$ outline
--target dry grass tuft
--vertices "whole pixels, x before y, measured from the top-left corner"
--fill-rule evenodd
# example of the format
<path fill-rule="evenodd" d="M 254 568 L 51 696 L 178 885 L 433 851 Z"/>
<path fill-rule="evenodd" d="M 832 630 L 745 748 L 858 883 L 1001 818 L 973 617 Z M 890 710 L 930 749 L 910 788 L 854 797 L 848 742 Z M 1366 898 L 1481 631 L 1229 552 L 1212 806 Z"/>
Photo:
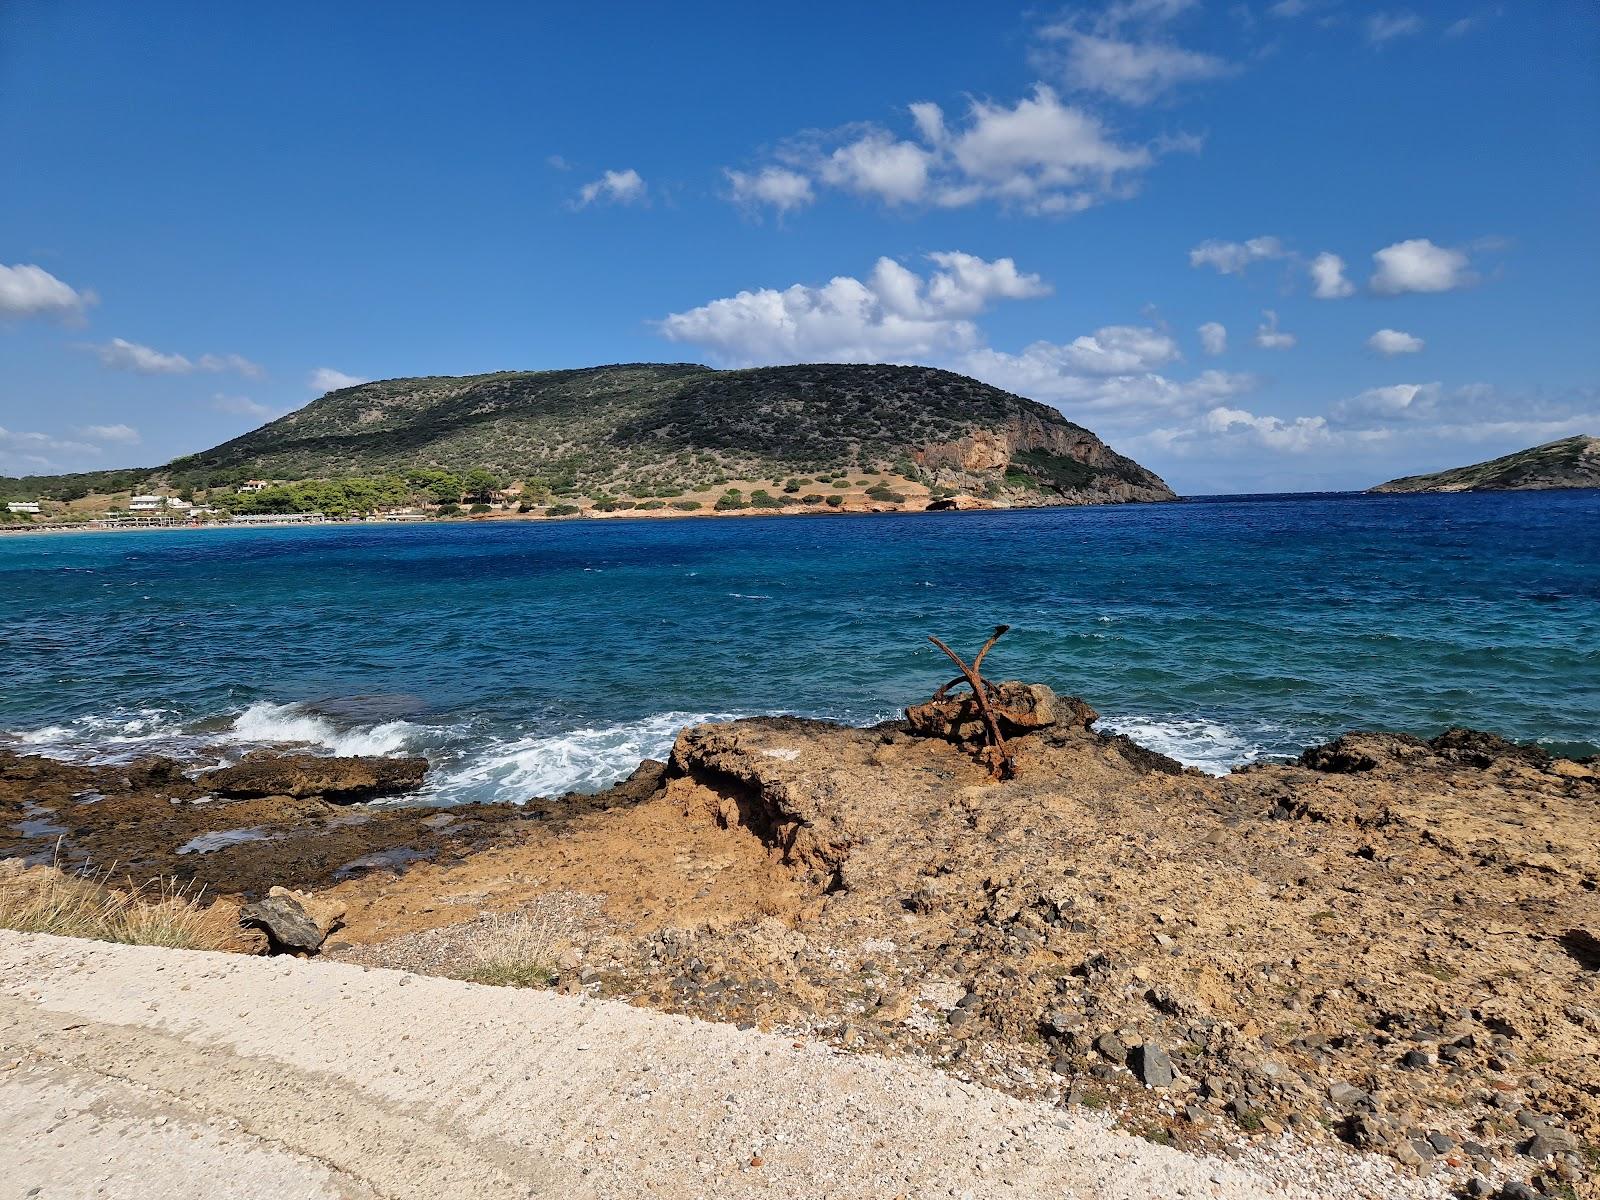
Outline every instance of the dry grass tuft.
<path fill-rule="evenodd" d="M 474 924 L 462 946 L 463 967 L 458 976 L 467 981 L 494 986 L 546 988 L 555 984 L 559 977 L 559 958 L 569 944 L 549 915 L 534 910 L 485 917 Z"/>
<path fill-rule="evenodd" d="M 163 876 L 140 886 L 113 887 L 109 870 L 78 875 L 53 866 L 25 867 L 16 860 L 0 861 L 0 928 L 122 943 L 192 949 L 226 949 L 230 943 L 228 929 L 211 918 L 199 892 Z"/>

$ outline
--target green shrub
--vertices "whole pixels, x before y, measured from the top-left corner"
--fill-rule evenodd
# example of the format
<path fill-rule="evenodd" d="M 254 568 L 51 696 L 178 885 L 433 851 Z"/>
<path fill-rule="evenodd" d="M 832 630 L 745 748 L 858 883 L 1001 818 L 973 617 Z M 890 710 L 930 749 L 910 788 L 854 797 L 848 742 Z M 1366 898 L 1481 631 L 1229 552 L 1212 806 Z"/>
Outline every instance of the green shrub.
<path fill-rule="evenodd" d="M 834 495 L 827 497 L 826 502 L 828 506 L 837 508 L 842 507 L 844 500 L 843 496 Z"/>
<path fill-rule="evenodd" d="M 672 508 L 682 511 L 694 511 L 703 507 L 699 501 L 691 500 L 679 500 L 672 503 Z"/>
<path fill-rule="evenodd" d="M 619 502 L 614 500 L 607 499 L 596 501 L 592 506 L 594 510 L 605 512 L 613 512 L 618 510 L 619 506 Z"/>
<path fill-rule="evenodd" d="M 801 497 L 801 503 L 807 505 L 815 505 L 824 502 L 824 496 L 816 493 L 809 493 Z"/>
<path fill-rule="evenodd" d="M 437 511 L 438 517 L 452 517 L 460 514 L 461 510 L 458 504 L 452 502 L 441 505 Z"/>
<path fill-rule="evenodd" d="M 759 509 L 777 509 L 783 507 L 783 501 L 774 497 L 767 491 L 763 489 L 753 491 L 751 498 L 752 506 Z"/>
<path fill-rule="evenodd" d="M 868 489 L 866 494 L 871 499 L 882 502 L 901 503 L 907 499 L 905 494 L 893 491 L 881 484 Z"/>
<path fill-rule="evenodd" d="M 482 502 L 477 502 L 472 505 L 468 511 L 472 514 L 483 514 L 492 511 L 489 504 Z"/>
<path fill-rule="evenodd" d="M 835 479 L 832 484 L 833 489 L 846 490 L 851 486 L 848 480 L 842 479 Z"/>
<path fill-rule="evenodd" d="M 729 489 L 715 503 L 713 508 L 717 511 L 731 511 L 745 509 L 748 505 L 739 489 Z"/>
<path fill-rule="evenodd" d="M 666 501 L 655 499 L 651 499 L 640 502 L 637 507 L 642 511 L 652 511 L 662 509 L 666 507 Z"/>
<path fill-rule="evenodd" d="M 546 511 L 546 516 L 553 517 L 560 517 L 569 516 L 577 514 L 580 510 L 578 506 L 564 503 L 559 503 L 550 506 Z"/>

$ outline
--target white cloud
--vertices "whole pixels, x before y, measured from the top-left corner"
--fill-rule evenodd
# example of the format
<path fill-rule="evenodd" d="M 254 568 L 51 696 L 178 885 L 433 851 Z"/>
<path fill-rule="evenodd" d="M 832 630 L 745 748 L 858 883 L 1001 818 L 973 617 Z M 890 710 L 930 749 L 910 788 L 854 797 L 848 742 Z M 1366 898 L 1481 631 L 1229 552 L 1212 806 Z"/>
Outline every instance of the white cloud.
<path fill-rule="evenodd" d="M 1218 406 L 1207 412 L 1200 427 L 1206 433 L 1223 435 L 1242 434 L 1270 449 L 1299 453 L 1330 440 L 1326 419 L 1320 416 L 1298 417 L 1288 420 L 1268 415 L 1259 416 L 1245 410 Z"/>
<path fill-rule="evenodd" d="M 1426 346 L 1423 339 L 1406 332 L 1385 328 L 1374 332 L 1367 340 L 1368 347 L 1377 352 L 1389 357 L 1420 352 Z"/>
<path fill-rule="evenodd" d="M 1111 187 L 1118 175 L 1147 167 L 1153 159 L 1150 150 L 1115 145 L 1098 119 L 1082 110 L 1061 103 L 1053 89 L 1037 84 L 1033 96 L 1010 107 L 974 100 L 966 129 L 949 142 L 949 154 L 964 180 L 946 195 L 965 202 L 964 189 L 976 187 L 981 194 L 1017 204 L 1029 212 L 1067 212 L 1088 206 Z"/>
<path fill-rule="evenodd" d="M 1333 416 L 1342 423 L 1352 423 L 1361 421 L 1406 419 L 1413 420 L 1435 415 L 1442 397 L 1441 383 L 1434 382 L 1422 384 L 1399 384 L 1369 389 L 1334 404 L 1331 410 Z"/>
<path fill-rule="evenodd" d="M 546 156 L 545 163 L 552 169 L 560 171 L 568 171 L 572 169 L 572 164 L 560 154 L 551 154 Z"/>
<path fill-rule="evenodd" d="M 1305 14 L 1314 7 L 1312 0 L 1279 0 L 1270 5 L 1267 11 L 1270 15 L 1280 18 L 1294 18 Z"/>
<path fill-rule="evenodd" d="M 1365 24 L 1366 35 L 1369 42 L 1374 45 L 1382 45 L 1396 38 L 1418 34 L 1423 27 L 1423 21 L 1416 13 L 1408 11 L 1380 12 L 1369 16 Z"/>
<path fill-rule="evenodd" d="M 1256 262 L 1289 257 L 1289 252 L 1280 239 L 1274 236 L 1259 236 L 1241 243 L 1210 239 L 1194 247 L 1188 254 L 1191 267 L 1209 266 L 1223 274 L 1240 274 L 1250 265 Z"/>
<path fill-rule="evenodd" d="M 1344 260 L 1339 256 L 1330 252 L 1321 252 L 1310 262 L 1308 269 L 1313 282 L 1313 295 L 1319 299 L 1337 299 L 1347 297 L 1355 291 L 1354 285 L 1346 278 Z"/>
<path fill-rule="evenodd" d="M 1134 40 L 1109 32 L 1092 32 L 1068 23 L 1046 27 L 1041 34 L 1059 48 L 1049 64 L 1068 88 L 1101 93 L 1131 105 L 1149 104 L 1187 83 L 1216 79 L 1231 73 L 1230 65 L 1216 56 L 1189 50 L 1166 41 Z"/>
<path fill-rule="evenodd" d="M 212 398 L 210 406 L 218 412 L 264 419 L 275 415 L 275 410 L 246 396 L 217 393 Z"/>
<path fill-rule="evenodd" d="M 79 291 L 38 266 L 32 264 L 0 265 L 0 320 L 49 316 L 69 320 L 81 318 L 87 308 L 98 301 L 93 291 Z"/>
<path fill-rule="evenodd" d="M 978 331 L 970 319 L 997 300 L 1030 298 L 1047 294 L 1050 288 L 1036 275 L 1020 273 L 1010 258 L 988 261 L 955 251 L 927 255 L 937 269 L 925 278 L 887 257 L 879 259 L 867 281 L 841 275 L 820 288 L 797 284 L 782 291 L 766 288 L 748 291 L 665 317 L 657 327 L 669 340 L 701 346 L 719 360 L 733 365 L 810 361 L 905 361 L 960 352 L 979 343 Z"/>
<path fill-rule="evenodd" d="M 126 424 L 92 425 L 84 427 L 77 431 L 80 435 L 98 442 L 125 444 L 138 444 L 141 438 L 138 430 Z"/>
<path fill-rule="evenodd" d="M 822 182 L 854 193 L 875 197 L 890 205 L 921 202 L 927 193 L 930 170 L 936 155 L 913 142 L 898 140 L 882 130 L 873 130 L 834 151 L 819 165 L 818 174 Z"/>
<path fill-rule="evenodd" d="M 119 337 L 106 343 L 87 346 L 107 368 L 146 374 L 189 374 L 197 372 L 221 373 L 234 372 L 254 378 L 264 376 L 264 368 L 237 354 L 205 354 L 193 360 L 181 354 L 161 352 L 143 344 L 135 343 Z"/>
<path fill-rule="evenodd" d="M 1399 242 L 1373 253 L 1377 268 L 1369 283 L 1374 291 L 1384 294 L 1445 292 L 1468 286 L 1475 281 L 1467 255 L 1459 250 L 1437 246 L 1426 238 Z"/>
<path fill-rule="evenodd" d="M 748 205 L 767 205 L 781 213 L 804 207 L 812 203 L 815 197 L 811 182 L 804 174 L 783 167 L 769 166 L 750 173 L 730 169 L 724 172 L 731 186 L 731 195 L 736 202 Z"/>
<path fill-rule="evenodd" d="M 827 134 L 807 134 L 778 150 L 779 163 L 748 172 L 728 170 L 734 201 L 790 199 L 792 207 L 822 186 L 873 199 L 889 206 L 966 207 L 986 201 L 1033 215 L 1059 215 L 1080 211 L 1102 201 L 1133 194 L 1137 175 L 1152 165 L 1158 153 L 1194 150 L 1194 139 L 1173 138 L 1156 147 L 1121 145 L 1098 117 L 1061 101 L 1054 89 L 1038 83 L 1030 96 L 1011 105 L 975 99 L 964 116 L 952 122 L 938 104 L 925 101 L 908 106 L 916 136 L 906 139 L 874 124 L 858 124 Z"/>
<path fill-rule="evenodd" d="M 319 394 L 356 386 L 368 382 L 367 378 L 355 376 L 329 367 L 319 367 L 312 370 L 308 377 L 308 387 Z"/>
<path fill-rule="evenodd" d="M 644 201 L 648 189 L 643 178 L 634 168 L 621 170 L 607 170 L 598 178 L 581 186 L 574 207 L 582 208 L 599 201 L 622 204 L 631 204 Z"/>
<path fill-rule="evenodd" d="M 1278 314 L 1272 310 L 1263 310 L 1264 322 L 1258 327 L 1254 341 L 1258 347 L 1266 349 L 1291 349 L 1297 342 L 1296 335 L 1278 330 Z"/>
<path fill-rule="evenodd" d="M 103 452 L 101 447 L 87 442 L 64 439 L 38 432 L 10 430 L 0 426 L 0 450 L 10 460 L 25 462 L 37 467 L 51 467 L 55 463 L 42 456 L 48 452 L 62 452 L 95 455 Z"/>
<path fill-rule="evenodd" d="M 1030 344 L 1017 355 L 984 347 L 967 353 L 954 364 L 956 368 L 981 380 L 1031 398 L 1055 404 L 1069 414 L 1095 422 L 1097 427 L 1138 428 L 1151 420 L 1192 416 L 1201 406 L 1251 390 L 1256 382 L 1253 376 L 1208 370 L 1189 380 L 1178 380 L 1138 366 L 1119 375 L 1085 368 L 1082 343 L 1103 341 L 1108 331 L 1103 329 L 1091 338 L 1080 338 L 1065 345 L 1043 341 Z"/>
<path fill-rule="evenodd" d="M 1226 353 L 1227 345 L 1227 331 L 1225 326 L 1217 322 L 1207 322 L 1198 327 L 1198 331 L 1203 351 L 1209 355 L 1216 356 Z"/>

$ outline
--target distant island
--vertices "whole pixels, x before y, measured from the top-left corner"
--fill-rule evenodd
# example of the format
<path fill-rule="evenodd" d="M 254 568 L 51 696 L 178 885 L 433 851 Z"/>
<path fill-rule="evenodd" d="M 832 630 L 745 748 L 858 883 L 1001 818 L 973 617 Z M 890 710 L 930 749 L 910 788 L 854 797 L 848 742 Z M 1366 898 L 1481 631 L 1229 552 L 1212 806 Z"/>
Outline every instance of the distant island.
<path fill-rule="evenodd" d="M 1178 498 L 1164 481 L 1055 409 L 952 372 L 922 367 L 820 364 L 724 371 L 693 364 L 629 364 L 570 370 L 395 379 L 342 388 L 234 440 L 158 467 L 0 480 L 1 517 L 26 522 L 81 520 L 97 514 L 167 521 L 316 510 L 329 516 L 580 515 L 729 513 L 749 510 L 846 511 L 1063 505 L 1166 501 Z"/>
<path fill-rule="evenodd" d="M 1600 487 L 1600 437 L 1579 435 L 1555 441 L 1480 463 L 1433 473 L 1398 478 L 1368 489 L 1376 493 L 1452 492 L 1510 490 L 1546 490 Z"/>

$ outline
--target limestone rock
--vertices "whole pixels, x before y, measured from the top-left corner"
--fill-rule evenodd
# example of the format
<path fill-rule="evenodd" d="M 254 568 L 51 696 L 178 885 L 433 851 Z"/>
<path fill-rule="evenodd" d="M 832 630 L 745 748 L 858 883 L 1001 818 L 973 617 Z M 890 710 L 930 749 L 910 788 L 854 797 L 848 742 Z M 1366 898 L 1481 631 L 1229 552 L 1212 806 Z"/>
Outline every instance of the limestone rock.
<path fill-rule="evenodd" d="M 242 906 L 238 918 L 242 925 L 263 930 L 269 939 L 269 948 L 272 953 L 297 952 L 315 954 L 331 932 L 342 925 L 345 912 L 343 904 L 331 899 L 274 886 L 265 899 Z"/>

